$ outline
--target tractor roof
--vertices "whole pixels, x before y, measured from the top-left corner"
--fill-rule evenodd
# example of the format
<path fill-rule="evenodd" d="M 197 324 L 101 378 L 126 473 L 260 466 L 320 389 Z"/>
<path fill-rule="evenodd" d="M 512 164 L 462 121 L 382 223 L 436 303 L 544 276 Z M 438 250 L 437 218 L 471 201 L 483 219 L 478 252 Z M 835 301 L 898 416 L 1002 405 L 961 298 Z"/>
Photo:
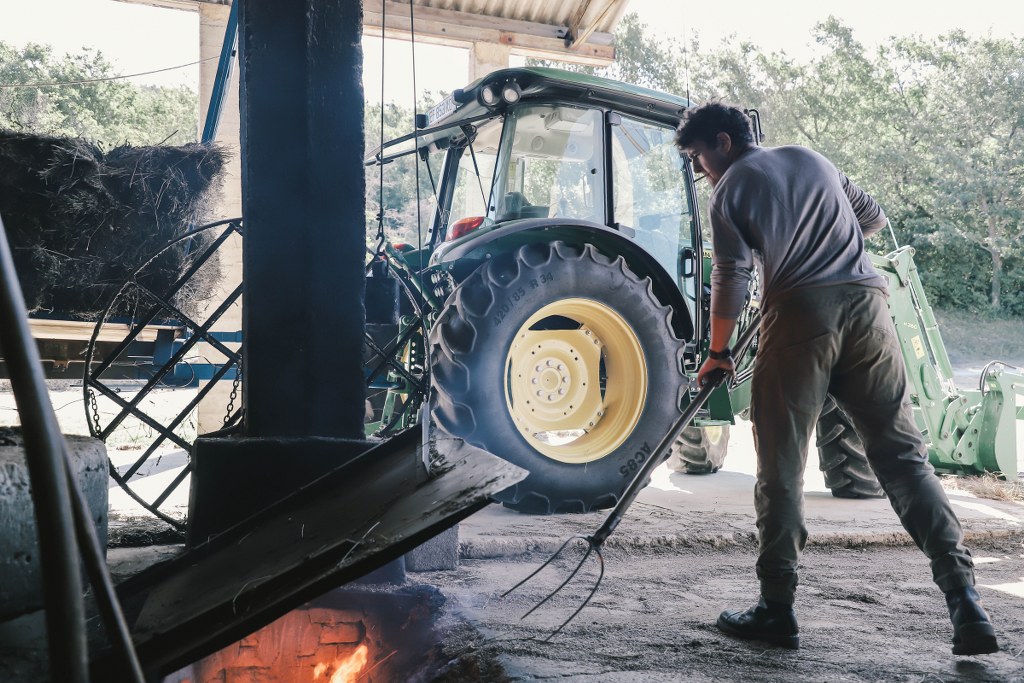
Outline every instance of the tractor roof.
<path fill-rule="evenodd" d="M 451 127 L 499 116 L 510 105 L 501 100 L 490 106 L 485 105 L 482 96 L 484 89 L 490 87 L 499 93 L 507 84 L 516 84 L 521 94 L 516 104 L 531 102 L 557 102 L 611 110 L 622 114 L 673 126 L 678 125 L 683 113 L 692 103 L 685 98 L 643 87 L 597 76 L 544 67 L 523 67 L 495 71 L 463 88 L 455 91 L 427 114 L 427 128 L 385 143 L 383 157 L 390 158 L 411 152 L 415 146 L 423 147 L 438 138 L 449 135 Z M 381 156 L 382 150 L 377 148 L 367 156 L 367 163 L 372 163 Z"/>
<path fill-rule="evenodd" d="M 453 94 L 454 101 L 467 101 L 450 115 L 436 121 L 440 124 L 451 118 L 463 118 L 474 113 L 471 109 L 479 108 L 481 113 L 486 110 L 479 97 L 480 91 L 488 85 L 502 86 L 514 81 L 522 90 L 522 101 L 535 100 L 555 100 L 581 103 L 649 117 L 679 119 L 685 109 L 691 104 L 686 98 L 611 79 L 558 69 L 541 67 L 508 68 L 493 72 Z"/>

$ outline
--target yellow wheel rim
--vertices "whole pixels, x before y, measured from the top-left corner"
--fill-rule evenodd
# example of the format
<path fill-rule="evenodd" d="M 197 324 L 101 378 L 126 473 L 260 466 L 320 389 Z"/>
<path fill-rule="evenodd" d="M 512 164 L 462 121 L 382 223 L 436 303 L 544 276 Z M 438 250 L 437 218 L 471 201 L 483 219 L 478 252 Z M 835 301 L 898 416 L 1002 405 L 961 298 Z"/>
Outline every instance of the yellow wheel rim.
<path fill-rule="evenodd" d="M 579 464 L 599 460 L 620 447 L 637 426 L 647 397 L 648 373 L 642 347 L 633 329 L 616 311 L 597 301 L 580 298 L 570 298 L 548 304 L 536 312 L 520 327 L 508 352 L 505 365 L 505 396 L 507 407 L 520 433 L 535 450 L 550 458 L 561 462 Z M 562 329 L 544 329 L 556 326 Z"/>
<path fill-rule="evenodd" d="M 703 427 L 709 443 L 716 446 L 722 439 L 723 435 L 723 428 L 719 425 L 712 425 Z"/>

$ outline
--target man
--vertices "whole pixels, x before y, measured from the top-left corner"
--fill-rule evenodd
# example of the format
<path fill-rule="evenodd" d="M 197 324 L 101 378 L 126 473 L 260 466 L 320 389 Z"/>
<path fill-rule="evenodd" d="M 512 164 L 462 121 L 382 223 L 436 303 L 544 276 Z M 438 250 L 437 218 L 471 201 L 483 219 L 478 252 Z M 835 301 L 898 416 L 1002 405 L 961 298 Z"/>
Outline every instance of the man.
<path fill-rule="evenodd" d="M 749 119 L 738 109 L 714 103 L 691 110 L 677 132 L 676 144 L 713 186 L 710 209 L 714 248 L 709 356 L 697 374 L 701 384 L 711 370 L 735 371 L 729 345 L 757 256 L 763 289 L 762 318 L 750 407 L 758 465 L 755 493 L 759 547 L 756 569 L 762 591 L 759 603 L 743 611 L 723 611 L 716 625 L 727 634 L 791 648 L 799 647 L 798 627 L 793 607 L 799 558 L 807 537 L 803 516 L 802 484 L 809 440 L 827 393 L 831 393 L 850 418 L 862 438 L 869 461 L 901 522 L 930 560 L 934 581 L 944 591 L 954 629 L 953 654 L 969 655 L 997 652 L 995 632 L 974 588 L 973 560 L 963 544 L 962 529 L 927 458 L 926 447 L 907 401 L 905 371 L 886 301 L 886 282 L 873 268 L 864 252 L 864 240 L 888 222 L 878 204 L 822 156 L 804 147 L 761 148 L 754 145 Z"/>

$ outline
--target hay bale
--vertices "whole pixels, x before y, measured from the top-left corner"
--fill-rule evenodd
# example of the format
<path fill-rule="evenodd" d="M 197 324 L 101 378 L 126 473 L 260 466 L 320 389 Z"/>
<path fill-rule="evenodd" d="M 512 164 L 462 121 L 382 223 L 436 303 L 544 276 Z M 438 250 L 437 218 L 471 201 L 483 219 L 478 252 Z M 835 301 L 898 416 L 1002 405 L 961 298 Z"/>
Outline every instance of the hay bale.
<path fill-rule="evenodd" d="M 209 203 L 228 155 L 221 147 L 194 143 L 182 146 L 118 147 L 106 152 L 86 140 L 32 135 L 0 130 L 0 214 L 5 224 L 16 267 L 30 312 L 49 312 L 81 319 L 95 319 L 115 296 L 123 282 L 169 242 L 208 219 Z M 215 235 L 206 233 L 194 240 L 182 242 L 140 273 L 140 283 L 161 294 L 186 271 Z M 195 315 L 214 291 L 220 275 L 215 256 L 173 302 L 187 314 Z M 114 315 L 132 315 L 136 307 L 149 302 L 123 296 Z"/>

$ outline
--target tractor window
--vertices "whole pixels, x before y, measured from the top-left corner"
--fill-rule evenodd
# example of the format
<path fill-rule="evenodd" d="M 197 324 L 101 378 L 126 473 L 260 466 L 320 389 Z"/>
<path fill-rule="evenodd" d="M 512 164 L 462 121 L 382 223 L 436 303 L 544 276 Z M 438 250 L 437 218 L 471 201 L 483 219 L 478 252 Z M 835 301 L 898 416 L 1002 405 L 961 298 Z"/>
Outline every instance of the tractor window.
<path fill-rule="evenodd" d="M 548 217 L 566 217 L 604 223 L 604 177 L 601 149 L 602 117 L 599 111 L 558 105 L 532 105 L 513 109 L 507 116 L 494 193 L 495 212 L 493 216 L 496 221 Z"/>
<path fill-rule="evenodd" d="M 692 222 L 689 207 L 686 178 L 683 169 L 683 161 L 674 144 L 674 132 L 671 128 L 656 126 L 623 117 L 620 124 L 612 127 L 612 159 L 614 190 L 614 220 L 661 263 L 669 274 L 679 281 L 682 275 L 679 271 L 681 249 L 692 245 Z"/>
<path fill-rule="evenodd" d="M 496 158 L 501 135 L 501 119 L 495 119 L 483 125 L 477 130 L 472 143 L 472 154 L 469 147 L 452 151 L 460 154 L 455 180 L 455 184 L 446 225 L 451 226 L 460 219 L 475 216 L 484 217 L 490 214 L 487 199 L 492 185 Z"/>

